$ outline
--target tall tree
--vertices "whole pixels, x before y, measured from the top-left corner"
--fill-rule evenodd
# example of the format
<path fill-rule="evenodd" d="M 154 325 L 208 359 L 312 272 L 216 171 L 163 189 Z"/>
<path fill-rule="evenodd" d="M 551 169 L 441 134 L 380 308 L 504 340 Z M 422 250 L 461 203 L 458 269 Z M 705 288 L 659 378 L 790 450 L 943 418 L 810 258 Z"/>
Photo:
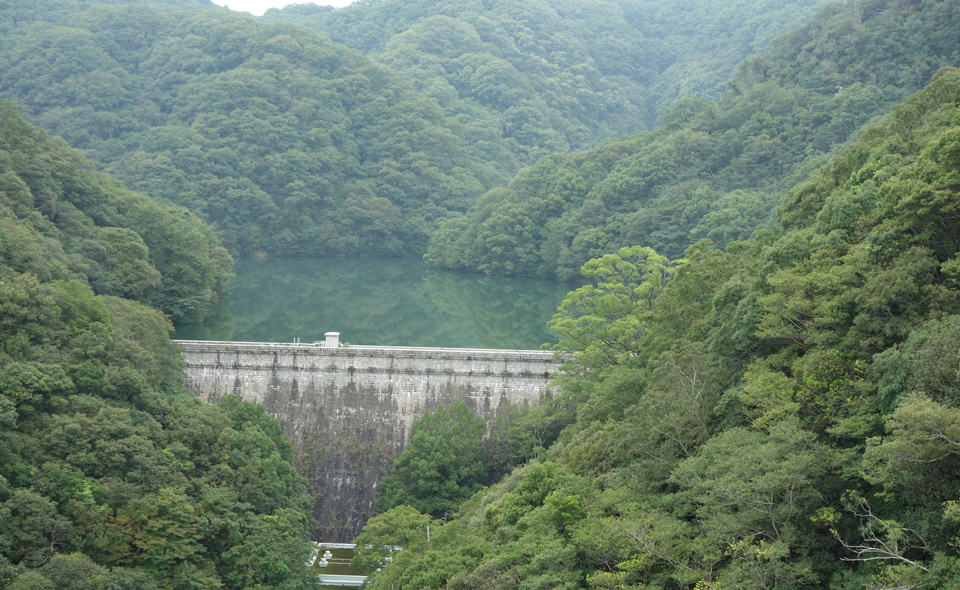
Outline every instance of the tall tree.
<path fill-rule="evenodd" d="M 381 480 L 383 495 L 377 502 L 378 509 L 385 510 L 405 504 L 438 518 L 452 515 L 462 502 L 470 497 L 486 483 L 489 456 L 482 439 L 486 431 L 486 422 L 471 411 L 463 401 L 457 401 L 448 409 L 440 408 L 435 412 L 426 414 L 414 424 L 411 434 L 411 441 L 395 461 L 396 474 L 385 477 Z"/>

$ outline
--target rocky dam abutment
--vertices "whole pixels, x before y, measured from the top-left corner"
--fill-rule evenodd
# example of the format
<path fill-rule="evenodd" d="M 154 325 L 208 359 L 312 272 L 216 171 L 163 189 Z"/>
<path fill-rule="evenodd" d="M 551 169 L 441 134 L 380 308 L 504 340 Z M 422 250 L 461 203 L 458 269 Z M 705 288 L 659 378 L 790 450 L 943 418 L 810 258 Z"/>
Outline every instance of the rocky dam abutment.
<path fill-rule="evenodd" d="M 180 341 L 186 362 L 186 386 L 205 402 L 214 404 L 224 395 L 233 394 L 248 402 L 262 405 L 271 416 L 277 418 L 286 437 L 302 452 L 309 465 L 311 492 L 319 499 L 314 512 L 319 524 L 317 535 L 327 541 L 352 541 L 368 518 L 375 513 L 374 503 L 379 478 L 391 468 L 393 460 L 409 440 L 413 422 L 422 415 L 461 400 L 478 415 L 491 418 L 503 404 L 531 404 L 546 394 L 551 376 L 562 363 L 549 351 L 359 346 L 340 346 L 335 335 L 322 344 L 287 344 L 193 341 Z"/>

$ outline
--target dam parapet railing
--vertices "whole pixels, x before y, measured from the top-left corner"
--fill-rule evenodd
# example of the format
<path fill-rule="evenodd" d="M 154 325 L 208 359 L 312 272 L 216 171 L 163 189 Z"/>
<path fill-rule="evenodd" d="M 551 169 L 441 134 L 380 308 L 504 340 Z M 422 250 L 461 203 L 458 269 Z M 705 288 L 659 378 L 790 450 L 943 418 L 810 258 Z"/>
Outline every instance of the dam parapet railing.
<path fill-rule="evenodd" d="M 305 351 L 323 351 L 332 353 L 356 351 L 365 351 L 388 352 L 392 351 L 414 353 L 420 351 L 426 354 L 437 354 L 445 356 L 469 356 L 473 355 L 494 356 L 529 356 L 555 359 L 559 358 L 557 352 L 548 350 L 501 349 L 479 348 L 402 346 L 355 345 L 342 343 L 335 347 L 328 346 L 322 341 L 312 343 L 290 342 L 253 342 L 231 341 L 193 340 L 182 340 L 177 339 L 173 341 L 185 346 L 196 346 L 204 348 L 209 348 L 214 346 L 240 349 L 247 348 L 255 348 L 269 350 L 275 349 L 280 350 L 301 349 Z"/>
<path fill-rule="evenodd" d="M 564 360 L 553 351 L 462 348 L 341 345 L 335 348 L 321 345 L 297 343 L 268 343 L 176 340 L 182 347 L 189 375 L 198 376 L 198 370 L 230 367 L 234 369 L 288 369 L 292 371 L 347 372 L 353 375 L 357 373 L 404 372 L 409 374 L 432 373 L 439 375 L 502 375 L 506 380 L 502 384 L 507 389 L 516 388 L 510 379 L 534 378 L 543 382 L 535 387 L 539 393 L 545 393 L 551 374 L 559 369 Z"/>

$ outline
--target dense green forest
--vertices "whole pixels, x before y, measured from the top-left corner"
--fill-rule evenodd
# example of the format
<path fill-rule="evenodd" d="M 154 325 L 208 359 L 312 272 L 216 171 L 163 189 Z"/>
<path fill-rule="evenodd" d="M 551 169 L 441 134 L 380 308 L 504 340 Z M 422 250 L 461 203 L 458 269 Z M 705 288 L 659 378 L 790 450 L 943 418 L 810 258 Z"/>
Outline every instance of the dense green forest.
<path fill-rule="evenodd" d="M 300 6 L 268 11 L 264 20 L 301 22 L 413 79 L 419 91 L 435 99 L 449 115 L 469 128 L 502 134 L 511 150 L 523 164 L 551 153 L 591 147 L 606 139 L 654 127 L 668 105 L 679 96 L 717 96 L 739 61 L 810 17 L 820 0 L 708 2 L 697 0 L 662 2 L 630 0 L 548 0 L 459 0 L 447 2 L 405 0 L 357 3 L 338 11 Z"/>
<path fill-rule="evenodd" d="M 184 208 L 154 200 L 124 188 L 116 180 L 95 171 L 92 164 L 59 140 L 51 138 L 25 121 L 21 108 L 6 101 L 0 104 L 0 168 L 0 195 L 3 208 L 0 259 L 4 266 L 3 279 L 15 274 L 33 274 L 42 282 L 81 280 L 97 294 L 131 298 L 161 310 L 175 321 L 202 321 L 211 302 L 221 297 L 233 263 L 209 227 Z"/>
<path fill-rule="evenodd" d="M 446 119 L 436 103 L 423 97 L 400 75 L 303 27 L 287 24 L 265 25 L 250 16 L 222 10 L 167 12 L 148 6 L 92 7 L 53 20 L 39 20 L 45 13 L 42 4 L 26 9 L 35 21 L 13 29 L 0 45 L 0 95 L 23 104 L 34 121 L 81 149 L 132 188 L 184 205 L 215 225 L 224 244 L 235 253 L 287 255 L 399 254 L 423 251 L 432 221 L 452 211 L 463 211 L 475 198 L 516 168 L 499 137 L 467 139 L 458 125 Z M 28 20 L 16 11 L 0 9 L 0 19 Z"/>
<path fill-rule="evenodd" d="M 215 227 L 225 247 L 233 254 L 286 256 L 421 255 L 439 220 L 463 215 L 483 193 L 506 182 L 519 169 L 552 152 L 593 147 L 602 140 L 650 127 L 676 95 L 715 95 L 736 64 L 777 35 L 810 17 L 818 0 L 716 2 L 696 0 L 658 5 L 642 1 L 541 3 L 528 0 L 435 3 L 382 0 L 335 11 L 303 4 L 260 19 L 214 8 L 207 1 L 100 2 L 43 0 L 0 5 L 0 97 L 22 104 L 31 120 L 71 144 L 132 188 L 185 206 Z M 356 42 L 366 56 L 329 40 Z M 337 17 L 327 24 L 315 18 L 327 14 Z M 381 49 L 373 39 L 390 40 Z"/>
<path fill-rule="evenodd" d="M 558 379 L 553 403 L 499 430 L 495 438 L 520 467 L 461 505 L 457 518 L 443 524 L 433 504 L 418 504 L 417 494 L 439 474 L 464 474 L 429 454 L 429 443 L 404 451 L 395 464 L 415 507 L 399 506 L 371 519 L 361 536 L 357 565 L 374 570 L 371 588 L 552 589 L 954 588 L 960 585 L 960 397 L 960 213 L 960 69 L 942 69 L 930 85 L 901 104 L 789 191 L 777 212 L 777 224 L 720 250 L 704 240 L 688 248 L 682 259 L 671 260 L 648 247 L 635 246 L 591 260 L 581 269 L 588 284 L 569 294 L 550 324 L 564 338 L 559 349 L 574 356 Z M 573 419 L 548 449 L 529 447 L 529 432 L 543 431 Z M 387 566 L 380 547 L 403 545 Z"/>
<path fill-rule="evenodd" d="M 76 151 L 27 122 L 19 107 L 0 101 L 0 587 L 15 590 L 118 590 L 287 588 L 303 582 L 309 524 L 305 482 L 293 470 L 291 445 L 282 439 L 278 424 L 259 408 L 230 397 L 208 407 L 183 388 L 183 363 L 178 347 L 170 341 L 171 319 L 201 319 L 230 272 L 231 260 L 206 226 L 187 210 L 129 191 L 114 179 L 98 171 Z"/>
<path fill-rule="evenodd" d="M 543 406 L 508 409 L 486 426 L 459 405 L 424 417 L 383 485 L 382 510 L 361 533 L 356 564 L 374 573 L 372 588 L 522 589 L 943 588 L 960 586 L 960 74 L 959 3 L 948 0 L 852 0 L 818 7 L 818 2 L 575 0 L 371 0 L 342 10 L 303 4 L 257 18 L 212 7 L 207 0 L 18 0 L 0 5 L 0 99 L 0 147 L 0 588 L 192 589 L 305 587 L 309 500 L 275 420 L 231 396 L 206 407 L 182 388 L 182 360 L 168 336 L 173 323 L 201 320 L 224 291 L 233 253 L 277 255 L 425 255 L 433 265 L 484 272 L 581 278 L 550 323 L 570 359 Z"/>
<path fill-rule="evenodd" d="M 746 237 L 770 222 L 770 213 L 784 192 L 804 177 L 872 117 L 888 111 L 891 105 L 924 86 L 940 66 L 960 65 L 960 45 L 957 40 L 960 4 L 938 0 L 900 1 L 876 0 L 838 3 L 824 8 L 816 19 L 741 64 L 719 103 L 693 97 L 676 101 L 665 114 L 663 126 L 654 131 L 608 142 L 590 152 L 547 156 L 515 177 L 506 188 L 496 188 L 485 195 L 466 217 L 447 220 L 432 236 L 427 259 L 442 267 L 488 272 L 574 278 L 586 260 L 636 244 L 648 245 L 669 256 L 679 257 L 688 245 L 706 237 L 719 245 Z"/>

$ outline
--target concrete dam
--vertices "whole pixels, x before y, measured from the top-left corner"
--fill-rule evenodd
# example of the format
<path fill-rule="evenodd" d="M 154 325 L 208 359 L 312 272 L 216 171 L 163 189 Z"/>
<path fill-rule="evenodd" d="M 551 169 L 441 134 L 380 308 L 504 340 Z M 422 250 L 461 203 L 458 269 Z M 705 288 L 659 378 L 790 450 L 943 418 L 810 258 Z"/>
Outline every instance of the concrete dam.
<path fill-rule="evenodd" d="M 392 468 L 393 460 L 409 440 L 413 423 L 422 415 L 461 400 L 478 415 L 491 418 L 503 404 L 530 404 L 546 394 L 551 376 L 562 363 L 549 351 L 393 347 L 340 345 L 337 333 L 330 333 L 326 341 L 312 344 L 282 344 L 202 341 L 179 341 L 186 361 L 186 386 L 206 403 L 216 403 L 223 395 L 234 394 L 246 401 L 262 405 L 268 414 L 277 418 L 287 439 L 307 457 L 311 491 L 319 500 L 313 513 L 319 524 L 316 535 L 326 541 L 351 541 L 375 511 L 374 502 L 380 477 Z"/>

